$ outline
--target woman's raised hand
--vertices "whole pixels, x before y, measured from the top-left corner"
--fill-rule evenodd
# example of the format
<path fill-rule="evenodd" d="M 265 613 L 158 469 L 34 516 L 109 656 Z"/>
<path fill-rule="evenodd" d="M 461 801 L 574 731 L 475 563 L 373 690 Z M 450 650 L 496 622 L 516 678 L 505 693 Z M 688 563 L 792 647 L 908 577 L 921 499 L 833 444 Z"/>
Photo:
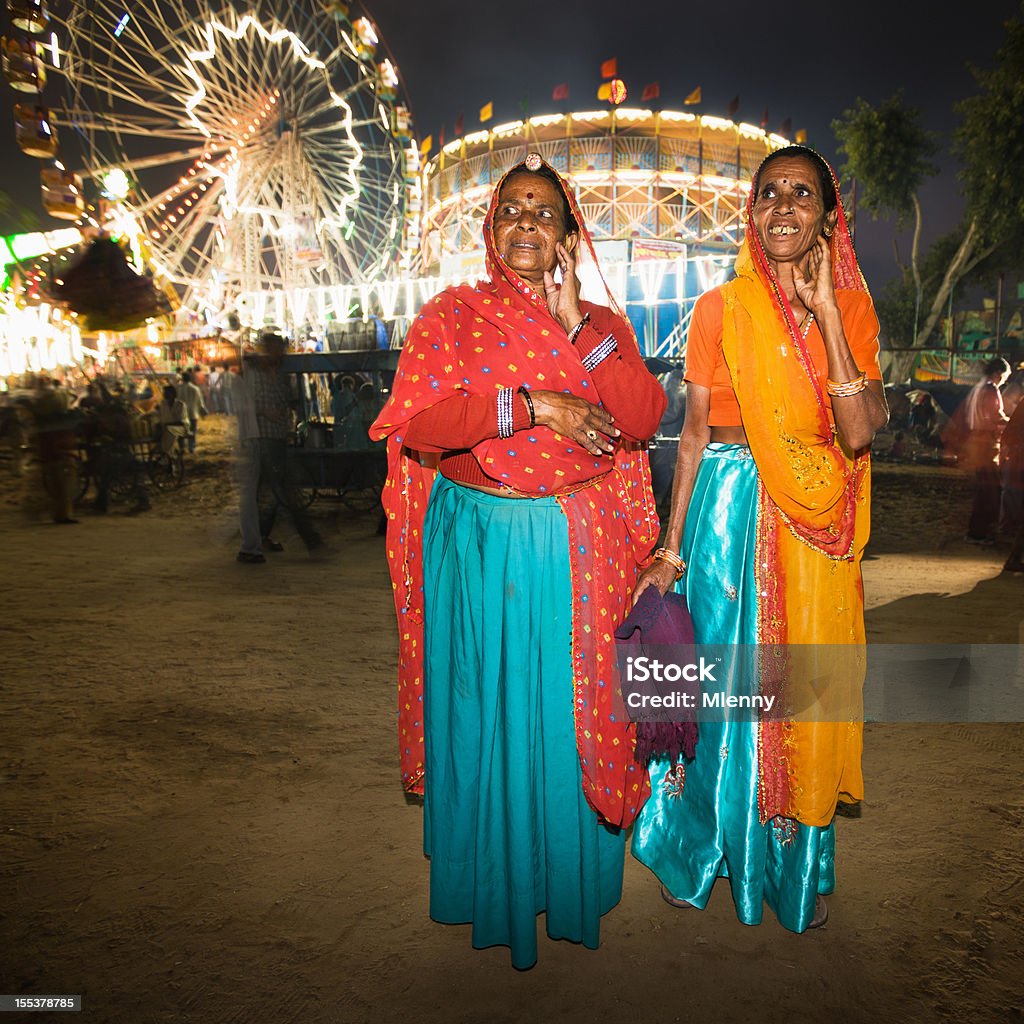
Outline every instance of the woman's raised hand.
<path fill-rule="evenodd" d="M 533 402 L 536 423 L 545 425 L 563 437 L 576 443 L 593 455 L 609 454 L 614 450 L 614 445 L 610 439 L 618 437 L 621 432 L 615 427 L 613 417 L 602 408 L 574 395 L 556 391 L 530 389 L 530 396 Z"/>
<path fill-rule="evenodd" d="M 831 247 L 828 239 L 823 235 L 818 237 L 814 245 L 808 254 L 803 267 L 795 266 L 793 270 L 793 280 L 797 295 L 804 306 L 819 318 L 836 305 L 832 271 Z"/>
<path fill-rule="evenodd" d="M 575 256 L 561 243 L 556 243 L 556 254 L 562 277 L 561 285 L 556 284 L 553 273 L 549 271 L 544 271 L 545 296 L 550 313 L 568 333 L 582 320 L 583 316 L 580 306 L 579 283 L 575 270 L 576 266 Z"/>

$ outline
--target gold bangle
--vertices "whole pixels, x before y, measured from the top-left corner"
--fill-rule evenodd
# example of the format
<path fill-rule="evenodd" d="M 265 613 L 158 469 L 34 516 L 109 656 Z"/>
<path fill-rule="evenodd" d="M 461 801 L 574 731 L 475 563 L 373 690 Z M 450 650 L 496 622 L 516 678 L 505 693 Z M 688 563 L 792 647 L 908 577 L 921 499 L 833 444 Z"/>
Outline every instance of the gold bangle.
<path fill-rule="evenodd" d="M 850 397 L 858 394 L 866 388 L 867 384 L 867 377 L 866 372 L 862 371 L 859 375 L 851 380 L 843 382 L 837 382 L 830 379 L 826 380 L 826 390 L 829 395 L 835 397 Z"/>
<path fill-rule="evenodd" d="M 686 571 L 686 562 L 677 554 L 666 548 L 663 547 L 656 550 L 653 555 L 654 559 L 664 561 L 668 563 L 674 568 L 676 581 L 680 580 Z"/>

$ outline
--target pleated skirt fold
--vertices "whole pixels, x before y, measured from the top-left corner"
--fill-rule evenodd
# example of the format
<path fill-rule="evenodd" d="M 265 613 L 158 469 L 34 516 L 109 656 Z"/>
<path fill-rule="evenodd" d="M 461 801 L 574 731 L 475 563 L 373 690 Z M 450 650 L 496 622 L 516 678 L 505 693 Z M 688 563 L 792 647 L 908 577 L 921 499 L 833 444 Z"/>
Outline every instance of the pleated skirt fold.
<path fill-rule="evenodd" d="M 717 877 L 728 878 L 738 918 L 745 924 L 760 924 L 766 902 L 786 929 L 803 932 L 814 915 L 816 896 L 834 890 L 835 825 L 817 829 L 784 819 L 760 823 L 757 793 L 758 766 L 757 723 L 740 721 L 701 722 L 695 759 L 686 765 L 681 787 L 678 767 L 663 760 L 650 765 L 652 794 L 635 823 L 631 853 L 653 871 L 673 896 L 705 908 Z M 689 568 L 680 585 L 686 596 L 699 644 L 755 644 L 757 639 L 757 595 L 754 573 L 758 473 L 747 446 L 711 443 L 704 451 L 687 514 L 681 553 Z"/>
<path fill-rule="evenodd" d="M 571 591 L 567 523 L 556 499 L 507 499 L 468 489 L 440 477 L 432 493 L 424 527 L 425 608 L 425 852 L 430 858 L 430 916 L 442 923 L 471 923 L 473 946 L 508 945 L 514 966 L 526 969 L 537 960 L 537 914 L 545 913 L 547 935 L 598 947 L 600 918 L 621 899 L 625 836 L 601 825 L 583 797 L 574 730 L 571 652 Z"/>

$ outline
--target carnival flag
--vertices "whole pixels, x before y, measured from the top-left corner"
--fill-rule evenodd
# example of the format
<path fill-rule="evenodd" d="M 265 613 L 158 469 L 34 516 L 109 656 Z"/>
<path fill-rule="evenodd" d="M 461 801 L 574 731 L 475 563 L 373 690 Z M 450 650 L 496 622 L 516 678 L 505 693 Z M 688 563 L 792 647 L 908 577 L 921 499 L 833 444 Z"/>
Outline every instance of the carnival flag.
<path fill-rule="evenodd" d="M 439 134 L 439 149 L 444 149 L 445 143 L 445 126 L 446 125 L 442 124 Z"/>
<path fill-rule="evenodd" d="M 780 127 L 780 134 L 785 137 L 790 137 L 793 131 L 792 118 L 787 118 L 782 123 Z"/>
<path fill-rule="evenodd" d="M 702 102 L 702 89 L 699 85 L 684 98 L 684 105 L 694 105 Z"/>
<path fill-rule="evenodd" d="M 657 82 L 653 82 L 646 85 L 642 91 L 641 102 L 656 99 L 660 97 L 660 84 Z"/>
<path fill-rule="evenodd" d="M 600 85 L 597 94 L 597 99 L 610 102 L 612 90 L 612 83 L 609 81 Z"/>
<path fill-rule="evenodd" d="M 493 102 L 491 101 L 481 108 L 479 114 L 479 119 L 481 123 L 489 121 L 493 116 Z"/>
<path fill-rule="evenodd" d="M 563 100 L 568 100 L 570 96 L 569 83 L 561 83 L 555 87 L 552 93 L 552 100 L 556 101 Z"/>
<path fill-rule="evenodd" d="M 605 79 L 615 78 L 617 75 L 617 58 L 614 57 L 604 61 L 601 65 L 601 77 Z"/>
<path fill-rule="evenodd" d="M 769 112 L 767 106 L 763 110 L 760 126 L 762 130 L 766 130 L 768 125 L 769 116 Z"/>
<path fill-rule="evenodd" d="M 433 143 L 432 135 L 427 135 L 422 141 L 420 147 L 421 155 L 426 156 L 431 150 Z"/>
<path fill-rule="evenodd" d="M 731 119 L 735 118 L 740 108 L 740 100 L 738 95 L 733 97 L 728 106 L 727 111 L 727 117 Z"/>
<path fill-rule="evenodd" d="M 454 133 L 456 137 L 462 137 L 464 130 L 464 113 L 459 113 L 455 120 L 454 129 Z"/>
<path fill-rule="evenodd" d="M 808 136 L 806 130 L 800 129 L 795 132 L 795 142 L 798 144 L 803 145 L 807 143 Z"/>

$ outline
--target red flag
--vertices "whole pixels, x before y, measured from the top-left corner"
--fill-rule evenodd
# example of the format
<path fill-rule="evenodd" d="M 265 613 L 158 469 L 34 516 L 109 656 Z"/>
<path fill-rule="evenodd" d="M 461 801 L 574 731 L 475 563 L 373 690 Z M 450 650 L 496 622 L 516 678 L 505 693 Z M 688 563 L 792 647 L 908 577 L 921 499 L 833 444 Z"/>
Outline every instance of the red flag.
<path fill-rule="evenodd" d="M 552 100 L 556 101 L 569 99 L 570 95 L 569 83 L 561 83 L 554 88 L 552 94 Z"/>
<path fill-rule="evenodd" d="M 464 123 L 464 113 L 459 113 L 455 120 L 454 133 L 456 137 L 460 137 L 463 135 Z"/>
<path fill-rule="evenodd" d="M 768 125 L 769 116 L 769 112 L 767 106 L 763 110 L 760 126 L 762 130 L 766 130 Z"/>
<path fill-rule="evenodd" d="M 646 85 L 642 91 L 641 102 L 645 102 L 651 100 L 656 99 L 660 97 L 660 84 L 657 82 L 653 82 Z"/>
<path fill-rule="evenodd" d="M 601 77 L 605 79 L 615 78 L 617 75 L 617 58 L 614 57 L 604 61 L 601 65 Z"/>
<path fill-rule="evenodd" d="M 729 119 L 733 119 L 739 111 L 740 103 L 739 97 L 737 94 L 730 102 L 727 109 L 727 116 Z"/>
<path fill-rule="evenodd" d="M 439 148 L 443 149 L 445 145 L 445 127 L 442 123 L 439 134 Z"/>

